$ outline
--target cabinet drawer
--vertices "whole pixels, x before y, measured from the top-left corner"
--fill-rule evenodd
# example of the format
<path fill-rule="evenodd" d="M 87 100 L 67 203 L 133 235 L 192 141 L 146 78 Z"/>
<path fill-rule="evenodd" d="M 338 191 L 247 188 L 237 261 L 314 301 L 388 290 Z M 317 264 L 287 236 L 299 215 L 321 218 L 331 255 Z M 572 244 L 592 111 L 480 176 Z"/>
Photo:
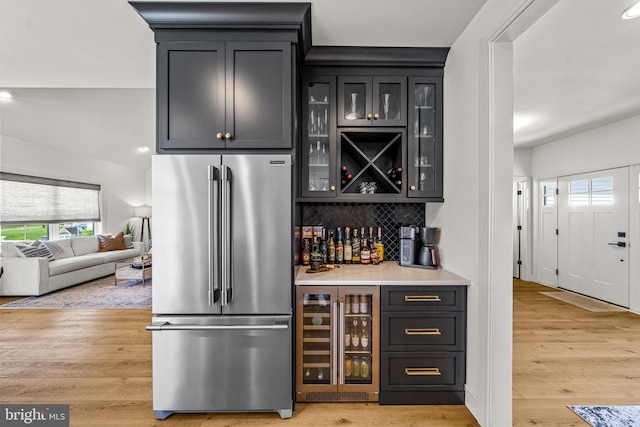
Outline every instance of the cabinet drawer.
<path fill-rule="evenodd" d="M 381 357 L 381 390 L 392 391 L 447 391 L 462 390 L 465 381 L 464 352 L 424 352 L 420 353 L 398 352 L 382 352 Z"/>
<path fill-rule="evenodd" d="M 381 311 L 432 311 L 436 310 L 441 311 L 461 311 L 465 309 L 466 288 L 463 286 L 383 286 L 381 290 Z"/>
<path fill-rule="evenodd" d="M 381 313 L 381 342 L 383 351 L 443 351 L 464 350 L 464 327 L 464 312 L 442 312 L 438 313 Z"/>

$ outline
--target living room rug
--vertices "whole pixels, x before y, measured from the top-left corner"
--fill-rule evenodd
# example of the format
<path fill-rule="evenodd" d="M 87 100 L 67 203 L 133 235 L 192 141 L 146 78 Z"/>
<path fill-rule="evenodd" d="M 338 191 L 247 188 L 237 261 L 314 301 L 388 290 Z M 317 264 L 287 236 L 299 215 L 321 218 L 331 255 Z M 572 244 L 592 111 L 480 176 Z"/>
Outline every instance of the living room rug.
<path fill-rule="evenodd" d="M 640 406 L 572 406 L 567 406 L 574 412 L 594 427 L 640 427 Z"/>
<path fill-rule="evenodd" d="M 539 292 L 542 294 L 593 312 L 622 312 L 627 311 L 626 309 L 609 303 L 575 293 L 562 291 L 556 291 L 552 292 Z"/>
<path fill-rule="evenodd" d="M 147 279 L 143 284 L 141 280 L 119 281 L 118 286 L 115 286 L 115 275 L 106 277 L 49 293 L 41 296 L 26 297 L 0 306 L 0 309 L 55 309 L 78 308 L 88 309 L 101 308 L 150 308 L 152 303 L 152 292 L 151 279 Z"/>

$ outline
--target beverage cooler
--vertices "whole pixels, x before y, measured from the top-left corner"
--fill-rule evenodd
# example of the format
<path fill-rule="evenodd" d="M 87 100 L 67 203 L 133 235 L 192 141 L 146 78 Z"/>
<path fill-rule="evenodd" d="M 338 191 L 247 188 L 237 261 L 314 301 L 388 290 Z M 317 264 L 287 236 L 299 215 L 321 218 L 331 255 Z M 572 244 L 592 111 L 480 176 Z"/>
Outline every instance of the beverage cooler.
<path fill-rule="evenodd" d="M 379 288 L 374 286 L 337 286 L 333 287 L 315 286 L 298 286 L 296 292 L 296 400 L 301 402 L 324 401 L 378 401 L 380 371 L 379 348 Z"/>

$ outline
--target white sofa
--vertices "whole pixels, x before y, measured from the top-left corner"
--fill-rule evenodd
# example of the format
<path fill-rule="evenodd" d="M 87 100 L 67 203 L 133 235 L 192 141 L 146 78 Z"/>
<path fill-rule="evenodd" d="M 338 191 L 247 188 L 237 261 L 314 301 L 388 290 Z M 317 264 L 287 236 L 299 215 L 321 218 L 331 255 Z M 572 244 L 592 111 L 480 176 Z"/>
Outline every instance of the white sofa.
<path fill-rule="evenodd" d="M 62 251 L 57 254 L 56 259 L 45 257 L 26 257 L 18 248 L 19 242 L 12 242 L 6 241 L 0 242 L 0 264 L 3 272 L 0 278 L 0 296 L 36 296 L 91 280 L 110 275 L 115 273 L 116 262 L 123 262 L 134 257 L 139 256 L 143 253 L 143 243 L 133 242 L 133 249 L 100 251 L 98 236 L 83 236 L 53 241 Z"/>

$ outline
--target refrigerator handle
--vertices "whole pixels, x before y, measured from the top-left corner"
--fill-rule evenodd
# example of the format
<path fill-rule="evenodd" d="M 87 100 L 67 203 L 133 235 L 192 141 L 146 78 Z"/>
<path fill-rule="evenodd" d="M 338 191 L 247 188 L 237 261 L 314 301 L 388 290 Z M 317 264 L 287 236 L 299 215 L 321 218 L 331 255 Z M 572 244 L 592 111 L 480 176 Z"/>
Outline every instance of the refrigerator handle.
<path fill-rule="evenodd" d="M 216 243 L 218 240 L 218 212 L 217 208 L 218 203 L 219 171 L 214 165 L 208 165 L 208 249 L 209 253 L 208 274 L 208 302 L 209 306 L 214 305 L 220 298 L 220 293 L 219 278 L 217 274 L 218 268 L 218 249 Z"/>
<path fill-rule="evenodd" d="M 338 383 L 338 354 L 341 350 L 343 343 L 344 339 L 344 335 L 340 324 L 338 320 L 338 301 L 334 299 L 333 306 L 333 330 L 339 335 L 337 340 L 333 339 L 333 343 L 338 343 L 337 347 L 333 353 L 333 358 L 332 363 L 333 367 L 332 380 L 332 384 L 335 385 Z"/>
<path fill-rule="evenodd" d="M 339 343 L 340 341 L 338 358 L 339 362 L 339 384 L 345 384 L 344 366 L 345 354 L 345 335 L 346 331 L 345 318 L 344 314 L 345 314 L 344 300 L 341 299 L 339 302 L 339 316 L 340 334 L 341 340 L 340 338 Z"/>
<path fill-rule="evenodd" d="M 227 165 L 221 165 L 221 248 L 220 252 L 221 270 L 221 305 L 226 307 L 232 299 L 232 288 L 231 284 L 232 280 L 231 273 L 231 230 L 232 226 L 231 221 L 231 171 Z"/>

